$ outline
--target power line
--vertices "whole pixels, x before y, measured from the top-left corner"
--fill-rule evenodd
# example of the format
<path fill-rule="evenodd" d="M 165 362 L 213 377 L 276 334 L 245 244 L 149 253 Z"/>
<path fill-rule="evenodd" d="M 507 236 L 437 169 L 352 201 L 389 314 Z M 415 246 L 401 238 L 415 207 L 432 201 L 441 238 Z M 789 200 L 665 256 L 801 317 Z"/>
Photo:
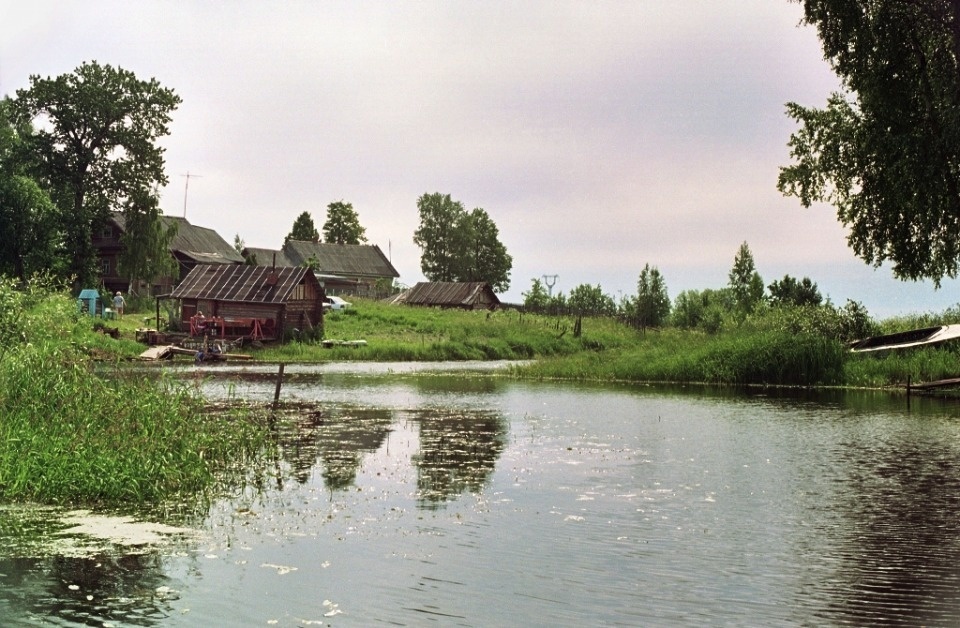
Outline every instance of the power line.
<path fill-rule="evenodd" d="M 543 277 L 545 285 L 548 287 L 548 296 L 552 298 L 552 290 L 559 276 L 555 274 L 551 275 L 544 274 Z"/>

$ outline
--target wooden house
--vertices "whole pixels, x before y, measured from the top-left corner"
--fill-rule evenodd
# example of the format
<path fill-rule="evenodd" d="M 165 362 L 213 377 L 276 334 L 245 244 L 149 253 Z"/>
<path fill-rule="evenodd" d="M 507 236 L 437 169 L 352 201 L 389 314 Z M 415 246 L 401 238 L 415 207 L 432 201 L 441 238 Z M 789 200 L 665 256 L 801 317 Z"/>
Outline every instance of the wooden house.
<path fill-rule="evenodd" d="M 196 335 L 208 334 L 226 339 L 244 337 L 258 340 L 282 339 L 290 333 L 322 330 L 324 292 L 314 274 L 306 267 L 270 267 L 246 265 L 203 264 L 195 266 L 169 296 L 180 301 L 181 330 Z"/>
<path fill-rule="evenodd" d="M 323 243 L 291 240 L 286 242 L 281 250 L 246 248 L 243 252 L 248 263 L 267 266 L 306 266 L 312 268 L 328 295 L 353 295 L 371 298 L 377 298 L 384 295 L 377 294 L 378 282 L 391 282 L 400 275 L 377 245 L 356 245 Z"/>
<path fill-rule="evenodd" d="M 431 306 L 446 308 L 473 309 L 496 309 L 502 304 L 488 282 L 420 282 L 391 300 L 395 303 L 402 303 L 410 305 Z"/>
<path fill-rule="evenodd" d="M 177 270 L 174 276 L 156 278 L 152 285 L 135 286 L 141 293 L 154 294 L 166 294 L 198 264 L 243 264 L 244 258 L 214 230 L 189 223 L 185 218 L 170 216 L 160 216 L 163 228 L 175 224 L 177 229 L 168 249 L 171 255 L 177 261 Z M 97 248 L 103 286 L 111 293 L 118 290 L 127 291 L 129 287 L 129 280 L 119 274 L 119 260 L 123 247 L 121 237 L 126 229 L 122 213 L 115 212 L 100 232 L 94 233 L 92 243 Z"/>

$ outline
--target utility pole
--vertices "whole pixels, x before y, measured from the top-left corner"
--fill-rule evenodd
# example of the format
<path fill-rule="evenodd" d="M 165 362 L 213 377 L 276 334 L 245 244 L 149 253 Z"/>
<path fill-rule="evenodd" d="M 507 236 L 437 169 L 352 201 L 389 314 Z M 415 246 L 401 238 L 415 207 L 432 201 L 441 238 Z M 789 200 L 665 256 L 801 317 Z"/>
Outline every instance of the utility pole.
<path fill-rule="evenodd" d="M 191 177 L 196 178 L 202 177 L 201 175 L 191 174 L 188 170 L 187 173 L 181 176 L 186 178 L 185 184 L 184 203 L 183 213 L 183 217 L 186 218 L 187 202 L 187 197 L 188 191 L 189 181 Z"/>
<path fill-rule="evenodd" d="M 545 285 L 548 287 L 548 296 L 552 298 L 552 290 L 559 276 L 555 274 L 551 275 L 544 274 L 543 277 Z"/>

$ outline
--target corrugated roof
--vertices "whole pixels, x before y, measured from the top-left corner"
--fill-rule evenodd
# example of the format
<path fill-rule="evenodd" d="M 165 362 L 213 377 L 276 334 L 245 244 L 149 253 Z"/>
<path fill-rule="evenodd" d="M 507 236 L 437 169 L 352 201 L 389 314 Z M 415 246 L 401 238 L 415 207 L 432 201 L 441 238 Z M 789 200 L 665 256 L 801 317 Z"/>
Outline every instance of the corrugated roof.
<path fill-rule="evenodd" d="M 215 265 L 196 265 L 171 294 L 172 298 L 263 303 L 283 303 L 287 301 L 292 291 L 308 276 L 312 279 L 312 274 L 306 267 L 294 267 L 272 268 L 260 266 L 215 264 Z"/>
<path fill-rule="evenodd" d="M 290 261 L 295 265 L 303 265 L 312 259 L 316 260 L 316 269 L 318 273 L 356 277 L 399 277 L 399 274 L 377 245 L 359 245 L 319 243 L 304 241 L 291 240 L 284 244 L 283 250 Z"/>
<path fill-rule="evenodd" d="M 403 302 L 416 305 L 463 306 L 472 305 L 479 301 L 480 293 L 488 292 L 491 303 L 500 304 L 488 282 L 419 282 L 404 294 Z"/>

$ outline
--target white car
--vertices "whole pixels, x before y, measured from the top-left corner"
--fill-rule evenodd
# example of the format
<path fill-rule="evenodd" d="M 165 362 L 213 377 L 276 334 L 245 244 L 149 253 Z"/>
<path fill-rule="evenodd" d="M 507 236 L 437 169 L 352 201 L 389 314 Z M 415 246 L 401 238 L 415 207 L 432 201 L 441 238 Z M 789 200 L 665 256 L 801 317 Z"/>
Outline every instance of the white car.
<path fill-rule="evenodd" d="M 328 296 L 324 304 L 324 308 L 328 308 L 334 310 L 339 310 L 348 308 L 352 306 L 352 303 L 346 301 L 340 297 L 336 296 Z"/>

